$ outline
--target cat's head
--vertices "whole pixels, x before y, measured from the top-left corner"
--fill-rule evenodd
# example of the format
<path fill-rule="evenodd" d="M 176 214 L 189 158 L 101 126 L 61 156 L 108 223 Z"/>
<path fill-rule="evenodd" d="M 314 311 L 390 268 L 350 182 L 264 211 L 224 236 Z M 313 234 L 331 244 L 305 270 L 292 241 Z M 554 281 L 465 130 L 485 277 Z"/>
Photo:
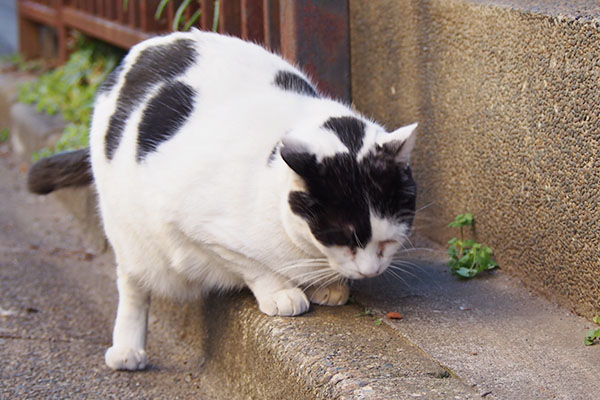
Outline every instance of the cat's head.
<path fill-rule="evenodd" d="M 411 152 L 414 146 L 416 123 L 389 133 L 377 125 L 352 116 L 331 118 L 310 134 L 290 135 L 283 139 L 279 154 L 294 173 L 293 185 L 287 196 L 290 218 L 295 219 L 295 225 L 304 229 L 305 235 L 328 259 L 330 267 L 346 278 L 357 279 L 379 275 L 388 268 L 394 255 L 405 246 L 411 228 L 415 210 L 416 188 L 409 163 Z"/>

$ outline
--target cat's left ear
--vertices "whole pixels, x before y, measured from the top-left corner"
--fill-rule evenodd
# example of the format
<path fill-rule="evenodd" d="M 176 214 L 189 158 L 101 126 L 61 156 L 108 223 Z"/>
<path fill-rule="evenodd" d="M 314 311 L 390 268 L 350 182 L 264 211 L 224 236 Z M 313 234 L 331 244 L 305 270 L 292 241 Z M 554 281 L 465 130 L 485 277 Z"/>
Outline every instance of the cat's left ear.
<path fill-rule="evenodd" d="M 292 137 L 287 137 L 282 140 L 280 150 L 281 156 L 288 166 L 301 177 L 308 178 L 316 174 L 316 156 L 310 152 L 306 144 Z"/>
<path fill-rule="evenodd" d="M 416 129 L 419 123 L 413 123 L 413 124 L 402 127 L 390 133 L 378 135 L 375 142 L 389 153 L 393 154 L 394 158 L 397 163 L 409 163 L 411 154 L 413 150 L 416 140 Z"/>

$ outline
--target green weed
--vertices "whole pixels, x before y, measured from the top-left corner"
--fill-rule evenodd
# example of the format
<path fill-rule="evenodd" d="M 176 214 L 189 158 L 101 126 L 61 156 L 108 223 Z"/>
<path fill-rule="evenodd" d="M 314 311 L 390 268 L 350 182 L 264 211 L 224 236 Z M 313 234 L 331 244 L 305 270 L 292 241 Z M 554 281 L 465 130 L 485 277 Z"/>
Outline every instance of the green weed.
<path fill-rule="evenodd" d="M 2 128 L 0 131 L 0 143 L 8 142 L 10 139 L 10 130 L 7 128 Z"/>
<path fill-rule="evenodd" d="M 587 333 L 584 340 L 586 346 L 589 346 L 594 344 L 600 342 L 600 329 L 592 328 Z M 600 316 L 595 316 L 593 320 L 596 324 L 600 325 Z"/>
<path fill-rule="evenodd" d="M 449 266 L 452 272 L 458 276 L 465 279 L 472 278 L 481 272 L 495 268 L 499 265 L 492 259 L 493 251 L 489 246 L 486 246 L 471 239 L 465 239 L 464 232 L 464 227 L 470 227 L 474 225 L 474 217 L 472 213 L 465 213 L 457 216 L 455 220 L 447 226 L 460 229 L 460 238 L 453 237 L 448 243 L 449 245 L 448 253 L 450 257 Z"/>
<path fill-rule="evenodd" d="M 45 148 L 33 155 L 34 160 L 66 150 L 72 150 L 87 147 L 89 143 L 89 130 L 95 97 L 98 88 L 107 76 L 115 67 L 122 56 L 121 52 L 102 43 L 79 36 L 76 41 L 76 49 L 71 55 L 66 64 L 42 75 L 36 80 L 22 84 L 19 89 L 19 101 L 29 104 L 35 104 L 38 111 L 53 115 L 60 113 L 68 123 L 63 134 L 53 148 Z"/>

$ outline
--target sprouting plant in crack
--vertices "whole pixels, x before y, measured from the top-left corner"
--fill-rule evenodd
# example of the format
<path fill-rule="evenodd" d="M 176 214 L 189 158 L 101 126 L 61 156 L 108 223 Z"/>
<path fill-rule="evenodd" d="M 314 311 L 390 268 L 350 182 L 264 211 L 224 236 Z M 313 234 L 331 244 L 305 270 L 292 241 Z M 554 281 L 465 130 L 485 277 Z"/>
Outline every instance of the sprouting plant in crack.
<path fill-rule="evenodd" d="M 592 345 L 596 343 L 600 342 L 600 329 L 592 328 L 587 333 L 585 337 L 585 345 L 588 346 Z M 600 325 L 600 314 L 599 316 L 595 316 L 593 320 L 596 324 Z"/>
<path fill-rule="evenodd" d="M 450 257 L 449 266 L 452 272 L 458 276 L 465 279 L 472 278 L 481 272 L 495 268 L 499 265 L 492 259 L 493 251 L 490 247 L 482 244 L 471 239 L 465 239 L 465 227 L 472 227 L 474 224 L 474 217 L 472 213 L 459 214 L 448 226 L 454 228 L 458 228 L 460 232 L 460 238 L 454 237 L 448 242 L 449 246 L 448 253 Z"/>

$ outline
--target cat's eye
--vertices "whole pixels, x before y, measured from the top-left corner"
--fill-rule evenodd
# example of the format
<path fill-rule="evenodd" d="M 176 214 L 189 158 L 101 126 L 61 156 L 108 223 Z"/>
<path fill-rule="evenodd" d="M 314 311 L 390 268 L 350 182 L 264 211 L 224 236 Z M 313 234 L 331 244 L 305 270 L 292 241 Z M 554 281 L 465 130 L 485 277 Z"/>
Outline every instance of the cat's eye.
<path fill-rule="evenodd" d="M 378 243 L 378 250 L 377 255 L 379 258 L 383 257 L 385 250 L 386 246 L 394 244 L 398 244 L 396 240 L 385 240 L 387 241 L 382 241 Z"/>

